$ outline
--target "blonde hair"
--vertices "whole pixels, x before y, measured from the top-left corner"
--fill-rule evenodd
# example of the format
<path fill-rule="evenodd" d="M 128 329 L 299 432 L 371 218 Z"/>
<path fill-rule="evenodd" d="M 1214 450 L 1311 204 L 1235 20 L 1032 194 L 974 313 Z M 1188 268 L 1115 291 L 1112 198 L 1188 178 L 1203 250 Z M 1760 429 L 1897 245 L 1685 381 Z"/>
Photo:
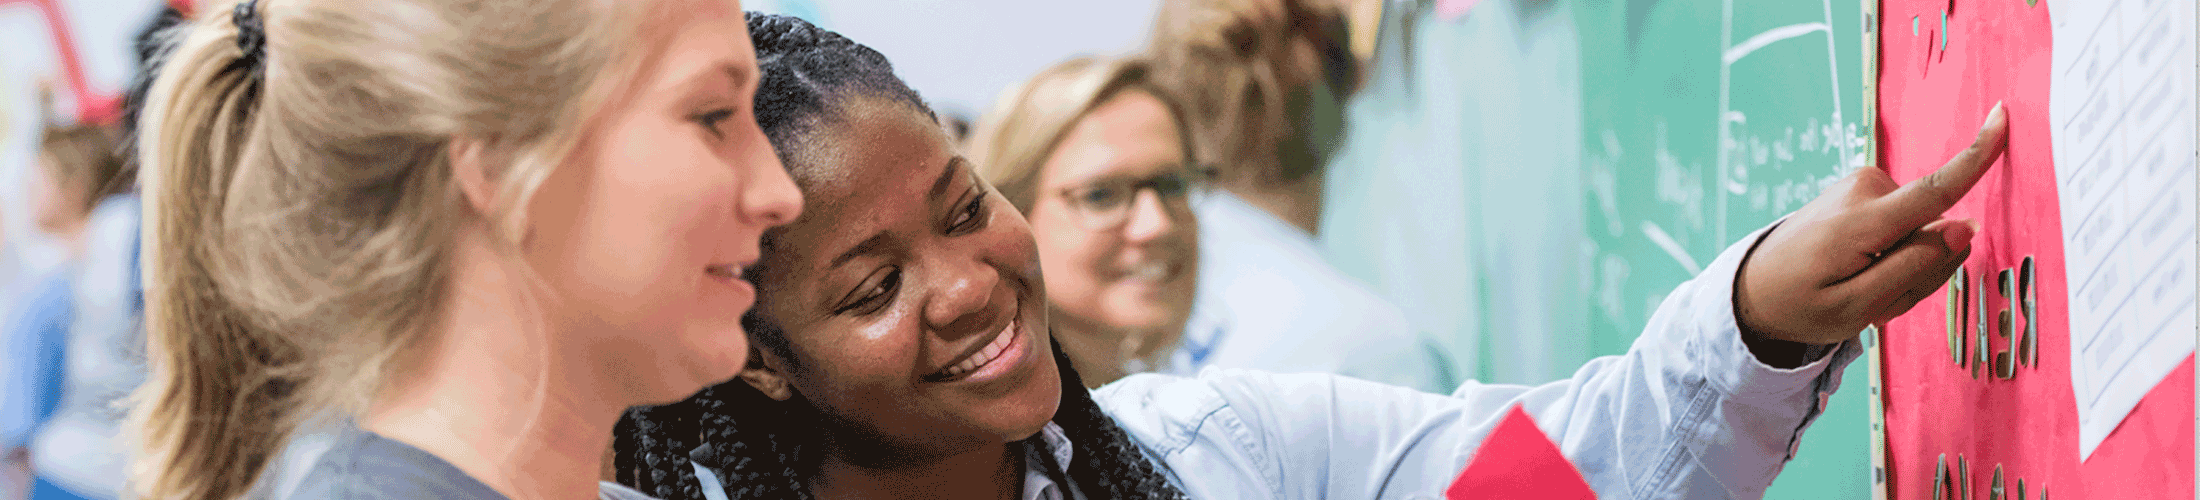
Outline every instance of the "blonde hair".
<path fill-rule="evenodd" d="M 1128 90 L 1143 92 L 1162 102 L 1178 132 L 1180 144 L 1187 159 L 1197 158 L 1192 131 L 1178 102 L 1152 80 L 1150 65 L 1142 60 L 1085 56 L 1064 61 L 1046 69 L 1019 86 L 1003 93 L 979 122 L 967 150 L 980 175 L 992 183 L 1009 200 L 1027 215 L 1035 204 L 1041 170 L 1065 136 L 1095 108 Z"/>
<path fill-rule="evenodd" d="M 1293 99 L 1304 99 L 1313 86 L 1329 75 L 1325 66 L 1340 56 L 1324 52 L 1346 51 L 1338 62 L 1350 78 L 1358 78 L 1348 51 L 1343 9 L 1331 0 L 1172 0 L 1161 3 L 1146 51 L 1156 67 L 1156 80 L 1183 101 L 1203 151 L 1214 156 L 1204 159 L 1222 166 L 1233 177 L 1244 174 L 1263 181 L 1296 181 L 1316 171 L 1317 165 L 1294 165 L 1279 160 L 1280 149 L 1310 132 L 1301 117 L 1293 116 Z M 1333 89 L 1341 95 L 1350 92 L 1357 81 L 1348 80 L 1345 88 Z"/>
<path fill-rule="evenodd" d="M 264 49 L 246 55 L 231 5 L 202 5 L 197 19 L 180 31 L 150 91 L 139 144 L 145 182 L 146 321 L 150 377 L 137 395 L 130 423 L 140 447 L 132 478 L 140 497 L 231 499 L 245 494 L 302 419 L 325 409 L 356 413 L 375 395 L 442 304 L 450 248 L 460 226 L 475 220 L 491 225 L 499 244 L 516 249 L 528 198 L 558 164 L 575 153 L 585 124 L 623 82 L 604 76 L 632 74 L 630 11 L 622 2 L 571 0 L 375 1 L 271 0 L 256 5 Z M 476 214 L 460 194 L 449 159 L 455 137 L 480 143 L 500 202 L 485 214 Z"/>

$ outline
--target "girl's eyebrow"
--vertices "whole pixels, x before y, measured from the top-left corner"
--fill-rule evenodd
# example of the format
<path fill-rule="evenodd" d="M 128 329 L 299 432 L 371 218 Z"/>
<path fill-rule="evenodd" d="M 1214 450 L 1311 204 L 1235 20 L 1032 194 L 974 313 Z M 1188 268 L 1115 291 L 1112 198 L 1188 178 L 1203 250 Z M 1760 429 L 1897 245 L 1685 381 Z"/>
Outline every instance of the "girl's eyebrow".
<path fill-rule="evenodd" d="M 835 257 L 828 266 L 828 270 L 838 268 L 854 258 L 867 254 L 874 253 L 883 248 L 890 239 L 890 235 L 886 232 L 881 231 L 860 242 L 841 254 Z"/>
<path fill-rule="evenodd" d="M 928 199 L 936 200 L 944 193 L 953 179 L 958 165 L 967 165 L 968 161 L 964 157 L 957 155 L 949 159 L 943 166 L 941 172 L 929 190 Z"/>
<path fill-rule="evenodd" d="M 744 89 L 750 88 L 757 79 L 756 74 L 758 70 L 755 64 L 745 64 L 729 61 L 721 63 L 722 69 L 732 80 L 733 88 Z"/>
<path fill-rule="evenodd" d="M 860 256 L 877 252 L 891 241 L 891 235 L 882 231 L 867 238 L 832 259 L 827 266 L 828 270 L 835 269 Z M 946 193 L 947 188 L 955 178 L 954 174 L 960 170 L 957 166 L 967 166 L 968 160 L 958 155 L 949 159 L 941 168 L 941 172 L 929 189 L 928 199 L 936 200 Z"/>
<path fill-rule="evenodd" d="M 678 80 L 672 85 L 666 88 L 682 94 L 698 94 L 710 89 L 721 83 L 729 84 L 726 88 L 738 90 L 747 88 L 750 83 L 756 80 L 754 67 L 742 64 L 732 59 L 723 59 L 712 63 L 704 69 L 693 72 Z"/>

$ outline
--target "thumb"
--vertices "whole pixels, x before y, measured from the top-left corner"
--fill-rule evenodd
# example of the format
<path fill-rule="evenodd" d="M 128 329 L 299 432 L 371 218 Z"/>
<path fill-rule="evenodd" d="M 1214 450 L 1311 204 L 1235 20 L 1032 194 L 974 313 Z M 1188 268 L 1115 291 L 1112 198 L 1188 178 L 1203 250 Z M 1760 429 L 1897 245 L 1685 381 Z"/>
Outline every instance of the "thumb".
<path fill-rule="evenodd" d="M 1948 276 L 1969 254 L 1971 239 L 1975 232 L 1974 222 L 1967 220 L 1939 220 L 1914 231 L 1882 253 L 1880 258 L 1850 279 L 1835 285 L 1831 291 L 1858 316 L 1883 320 L 1906 311 L 1947 281 Z"/>

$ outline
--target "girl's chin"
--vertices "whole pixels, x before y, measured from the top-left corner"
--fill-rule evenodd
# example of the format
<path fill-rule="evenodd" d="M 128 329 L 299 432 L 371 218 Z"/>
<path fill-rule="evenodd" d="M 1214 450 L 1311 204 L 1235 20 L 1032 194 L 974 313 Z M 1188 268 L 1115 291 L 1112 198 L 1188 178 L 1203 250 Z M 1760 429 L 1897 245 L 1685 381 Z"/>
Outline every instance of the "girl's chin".
<path fill-rule="evenodd" d="M 670 381 L 668 385 L 695 385 L 693 389 L 676 399 L 682 399 L 696 391 L 734 379 L 747 362 L 748 346 L 744 337 L 743 341 L 728 343 L 704 341 L 690 345 L 686 352 L 673 353 L 687 358 L 676 361 L 687 365 L 684 373 L 668 374 L 680 380 Z"/>
<path fill-rule="evenodd" d="M 1037 434 L 1046 424 L 1055 418 L 1061 403 L 1061 383 L 1051 353 L 1047 353 L 1046 362 L 1039 367 L 1045 371 L 1045 375 L 1034 379 L 1030 389 L 1036 392 L 1041 387 L 1046 387 L 1044 396 L 1035 394 L 1025 400 L 1025 408 L 1010 434 L 1020 434 L 1020 436 L 1009 436 L 1011 441 L 1025 439 Z"/>

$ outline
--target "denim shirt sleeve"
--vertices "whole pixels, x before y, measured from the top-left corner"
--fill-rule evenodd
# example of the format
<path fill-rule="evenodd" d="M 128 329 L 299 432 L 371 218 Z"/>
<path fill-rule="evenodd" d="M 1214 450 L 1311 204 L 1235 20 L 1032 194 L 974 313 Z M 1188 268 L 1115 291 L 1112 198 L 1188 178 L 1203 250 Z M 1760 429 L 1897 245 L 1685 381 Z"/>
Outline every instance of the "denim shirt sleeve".
<path fill-rule="evenodd" d="M 1506 409 L 1521 404 L 1583 474 L 1602 499 L 1760 498 L 1838 383 L 1842 369 L 1861 352 L 1854 341 L 1841 343 L 1832 353 L 1796 369 L 1777 369 L 1759 362 L 1742 343 L 1732 308 L 1732 287 L 1741 258 L 1765 230 L 1724 251 L 1700 276 L 1674 289 L 1626 354 L 1593 359 L 1568 379 L 1537 386 L 1467 383 L 1446 396 L 1332 375 L 1268 373 L 1210 369 L 1193 378 L 1137 375 L 1095 391 L 1095 399 L 1196 498 L 1341 499 L 1438 499 Z"/>

